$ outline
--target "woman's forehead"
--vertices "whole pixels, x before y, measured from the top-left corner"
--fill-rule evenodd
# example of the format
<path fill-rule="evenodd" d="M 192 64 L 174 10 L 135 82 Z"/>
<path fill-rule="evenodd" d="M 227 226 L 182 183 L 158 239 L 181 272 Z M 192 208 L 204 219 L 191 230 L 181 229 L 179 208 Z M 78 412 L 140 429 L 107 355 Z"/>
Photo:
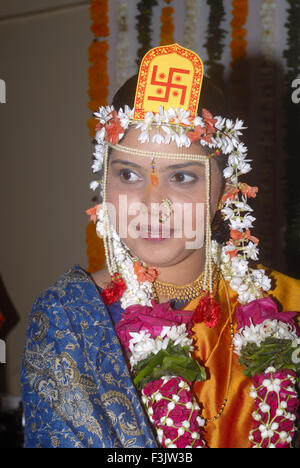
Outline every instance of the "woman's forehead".
<path fill-rule="evenodd" d="M 131 155 L 115 149 L 111 152 L 110 159 L 110 165 L 120 164 L 125 166 L 132 167 L 147 169 L 152 169 L 154 163 L 156 170 L 179 169 L 183 169 L 191 167 L 205 168 L 204 162 L 200 161 L 191 160 L 183 159 L 181 160 L 177 158 L 173 160 L 168 158 L 158 157 L 153 159 L 152 152 L 150 157 L 141 156 L 133 154 Z"/>
<path fill-rule="evenodd" d="M 168 144 L 152 142 L 151 130 L 149 133 L 149 142 L 141 142 L 137 139 L 140 134 L 139 129 L 131 128 L 126 133 L 122 140 L 122 142 L 119 146 L 120 150 L 114 147 L 110 153 L 110 162 L 126 162 L 127 164 L 138 165 L 146 168 L 151 167 L 154 158 L 156 167 L 165 168 L 171 166 L 176 166 L 185 167 L 193 165 L 204 167 L 203 156 L 206 157 L 208 154 L 207 148 L 202 147 L 199 143 L 193 143 L 188 147 L 179 148 L 176 142 L 172 141 Z M 136 149 L 145 152 L 149 152 L 149 156 L 134 154 Z M 133 149 L 132 154 L 128 154 L 127 149 L 129 148 Z M 121 151 L 122 146 L 126 147 L 126 152 Z M 195 160 L 195 155 L 199 155 L 199 161 Z M 168 157 L 163 156 L 164 153 L 168 153 Z M 174 159 L 169 155 L 174 153 Z M 184 155 L 181 160 L 180 154 Z M 189 160 L 189 155 L 191 155 L 191 160 Z"/>

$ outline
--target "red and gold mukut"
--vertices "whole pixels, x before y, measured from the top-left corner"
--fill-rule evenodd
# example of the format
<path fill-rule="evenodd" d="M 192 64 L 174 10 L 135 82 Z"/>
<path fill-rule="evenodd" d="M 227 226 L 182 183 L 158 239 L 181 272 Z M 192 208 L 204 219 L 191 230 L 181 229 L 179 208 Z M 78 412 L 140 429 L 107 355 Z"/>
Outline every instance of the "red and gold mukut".
<path fill-rule="evenodd" d="M 176 44 L 161 46 L 150 50 L 143 58 L 140 68 L 135 98 L 135 110 L 133 118 L 137 120 L 143 120 L 147 112 L 158 112 L 161 105 L 166 110 L 171 107 L 175 109 L 182 108 L 190 111 L 192 117 L 196 117 L 203 78 L 203 64 L 200 58 L 196 53 Z"/>

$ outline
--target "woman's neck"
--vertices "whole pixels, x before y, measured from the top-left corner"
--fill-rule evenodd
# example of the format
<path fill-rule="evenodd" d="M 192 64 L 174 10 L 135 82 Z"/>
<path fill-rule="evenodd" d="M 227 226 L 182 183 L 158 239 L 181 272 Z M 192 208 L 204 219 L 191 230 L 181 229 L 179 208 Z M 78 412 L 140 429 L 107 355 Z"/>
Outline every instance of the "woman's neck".
<path fill-rule="evenodd" d="M 204 270 L 205 265 L 205 261 L 204 248 L 194 251 L 187 257 L 178 263 L 174 265 L 167 267 L 158 267 L 159 273 L 158 279 L 161 281 L 178 285 L 185 285 L 190 283 L 197 279 Z"/>

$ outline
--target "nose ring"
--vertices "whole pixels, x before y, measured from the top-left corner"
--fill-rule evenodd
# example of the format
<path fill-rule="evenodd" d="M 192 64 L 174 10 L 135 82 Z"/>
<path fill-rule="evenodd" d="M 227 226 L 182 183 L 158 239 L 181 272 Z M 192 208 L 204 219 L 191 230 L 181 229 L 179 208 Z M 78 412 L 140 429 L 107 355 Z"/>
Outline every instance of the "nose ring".
<path fill-rule="evenodd" d="M 172 214 L 174 212 L 173 207 L 173 203 L 170 199 L 166 198 L 163 198 L 160 205 L 161 207 L 161 213 L 159 216 L 159 221 L 160 223 L 164 223 Z"/>

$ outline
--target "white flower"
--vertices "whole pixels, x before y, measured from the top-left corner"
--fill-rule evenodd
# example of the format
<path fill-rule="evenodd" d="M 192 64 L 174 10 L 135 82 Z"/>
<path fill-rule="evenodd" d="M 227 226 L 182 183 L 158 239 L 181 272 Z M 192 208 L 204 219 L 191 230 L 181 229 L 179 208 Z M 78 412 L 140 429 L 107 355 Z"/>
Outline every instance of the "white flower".
<path fill-rule="evenodd" d="M 244 211 L 248 211 L 252 212 L 254 210 L 245 202 L 247 201 L 241 200 L 243 201 L 239 201 L 235 202 L 235 205 L 239 210 Z"/>
<path fill-rule="evenodd" d="M 230 226 L 233 230 L 237 230 L 241 231 L 244 227 L 244 222 L 243 217 L 239 216 L 235 216 L 231 218 L 230 219 Z"/>
<path fill-rule="evenodd" d="M 225 207 L 221 210 L 222 212 L 225 216 L 224 220 L 233 219 L 233 218 L 235 215 L 234 211 L 233 209 L 228 207 Z"/>
<path fill-rule="evenodd" d="M 230 166 L 234 166 L 236 169 L 241 160 L 241 156 L 235 152 L 230 155 L 229 155 L 228 159 L 228 163 Z"/>
<path fill-rule="evenodd" d="M 246 250 L 248 258 L 249 258 L 253 260 L 258 260 L 258 256 L 259 250 L 257 247 L 257 245 L 250 241 L 247 246 Z"/>
<path fill-rule="evenodd" d="M 226 119 L 226 130 L 229 130 L 233 128 L 233 121 L 229 119 Z"/>
<path fill-rule="evenodd" d="M 146 130 L 143 130 L 138 137 L 138 141 L 140 141 L 142 143 L 149 143 L 150 139 L 149 134 Z"/>
<path fill-rule="evenodd" d="M 92 168 L 94 173 L 100 171 L 102 167 L 102 162 L 99 160 L 95 159 L 93 162 Z"/>
<path fill-rule="evenodd" d="M 100 143 L 100 144 L 95 145 L 95 152 L 93 154 L 97 160 L 103 161 L 104 152 L 104 148 L 105 148 L 104 144 Z"/>
<path fill-rule="evenodd" d="M 104 124 L 112 118 L 111 114 L 114 109 L 114 107 L 112 106 L 102 106 L 99 108 L 99 112 L 94 112 L 94 116 L 99 119 L 100 123 L 103 124 Z"/>
<path fill-rule="evenodd" d="M 254 222 L 256 218 L 248 214 L 246 214 L 243 219 L 243 224 L 245 229 L 248 229 L 253 227 L 252 222 Z"/>
<path fill-rule="evenodd" d="M 182 134 L 175 133 L 175 140 L 179 148 L 183 146 L 188 147 L 191 145 L 191 141 L 190 140 L 186 134 L 187 133 L 180 133 Z"/>
<path fill-rule="evenodd" d="M 250 327 L 246 326 L 237 333 L 234 338 L 234 342 L 235 350 L 236 354 L 240 355 L 242 347 L 247 345 L 247 343 L 254 343 L 258 346 L 260 346 L 262 342 L 271 337 L 281 339 L 291 340 L 291 341 L 297 337 L 297 333 L 292 329 L 291 325 L 275 320 L 270 320 L 268 319 L 260 324 L 256 325 L 251 324 Z M 278 383 L 276 382 L 274 383 L 270 383 L 272 391 L 277 391 L 279 387 Z"/>
<path fill-rule="evenodd" d="M 237 167 L 242 174 L 245 174 L 251 171 L 251 167 L 250 164 L 245 162 L 246 161 L 243 161 L 239 162 L 239 163 Z"/>
<path fill-rule="evenodd" d="M 95 190 L 97 189 L 99 185 L 99 181 L 92 181 L 90 184 L 90 189 Z"/>
<path fill-rule="evenodd" d="M 130 109 L 126 104 L 123 112 L 123 109 L 121 108 L 118 113 L 118 118 L 119 116 L 121 126 L 125 129 L 127 129 L 129 125 L 130 121 L 133 117 L 134 112 L 134 108 L 132 109 Z"/>
<path fill-rule="evenodd" d="M 223 171 L 223 174 L 225 179 L 229 179 L 232 175 L 234 171 L 234 168 L 230 166 L 226 167 Z"/>
<path fill-rule="evenodd" d="M 266 272 L 262 269 L 254 269 L 256 270 L 252 270 L 252 276 L 256 285 L 260 288 L 261 288 L 265 291 L 268 291 L 271 287 L 271 280 L 268 276 L 264 274 Z"/>
<path fill-rule="evenodd" d="M 167 114 L 169 118 L 173 118 L 174 122 L 179 124 L 181 123 L 186 125 L 190 125 L 190 119 L 189 121 L 190 111 L 188 111 L 183 108 L 179 108 L 175 110 L 172 108 L 170 108 L 167 113 Z"/>
<path fill-rule="evenodd" d="M 238 257 L 234 257 L 232 260 L 232 266 L 234 271 L 236 275 L 244 277 L 245 275 L 248 270 L 248 261 L 242 257 L 243 258 Z"/>
<path fill-rule="evenodd" d="M 194 126 L 197 127 L 195 126 L 199 126 L 203 127 L 204 125 L 203 119 L 199 116 L 196 116 L 193 122 Z"/>
<path fill-rule="evenodd" d="M 234 129 L 236 130 L 240 130 L 248 128 L 243 126 L 244 124 L 244 122 L 242 120 L 236 119 L 236 124 L 235 122 Z"/>
<path fill-rule="evenodd" d="M 105 132 L 105 128 L 103 127 L 102 129 L 97 131 L 95 137 L 96 140 L 99 145 L 103 145 L 104 144 Z"/>
<path fill-rule="evenodd" d="M 260 410 L 264 413 L 268 413 L 270 411 L 270 407 L 267 403 L 263 403 L 263 402 L 259 404 Z M 263 429 L 264 430 L 266 430 L 265 425 Z"/>
<path fill-rule="evenodd" d="M 159 144 L 163 143 L 165 139 L 163 135 L 161 133 L 157 133 L 152 137 L 152 141 L 153 143 L 157 143 Z"/>

